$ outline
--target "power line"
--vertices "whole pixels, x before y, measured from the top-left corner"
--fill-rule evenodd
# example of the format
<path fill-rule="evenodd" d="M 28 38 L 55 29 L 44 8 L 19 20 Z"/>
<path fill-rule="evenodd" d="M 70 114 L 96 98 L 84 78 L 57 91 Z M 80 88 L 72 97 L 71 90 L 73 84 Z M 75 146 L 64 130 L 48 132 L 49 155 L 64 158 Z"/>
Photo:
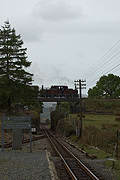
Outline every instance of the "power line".
<path fill-rule="evenodd" d="M 112 62 L 113 59 L 118 55 L 119 55 L 120 52 L 119 50 L 118 52 L 113 54 L 112 57 L 109 57 L 109 60 L 108 60 L 104 63 L 101 65 L 103 66 L 97 69 L 98 70 L 93 73 L 96 73 L 102 69 L 100 68 L 102 68 L 106 65 L 105 64 L 109 63 L 108 66 L 112 64 L 108 62 Z M 104 55 L 99 59 L 102 59 L 108 55 L 110 55 L 108 53 L 112 51 L 110 50 L 113 50 L 116 46 L 117 45 L 119 45 L 120 41 L 119 39 Z M 105 74 L 109 73 L 109 72 L 114 70 L 115 69 L 119 66 L 119 64 L 117 65 L 111 69 L 106 72 L 105 73 Z M 98 80 L 98 78 L 96 79 L 91 81 L 90 83 L 94 82 Z M 103 71 L 101 74 L 102 74 L 105 72 Z M 116 58 L 118 59 L 119 56 Z M 119 46 L 117 46 L 117 47 L 118 47 Z"/>
<path fill-rule="evenodd" d="M 102 63 L 101 65 L 99 65 L 99 67 L 97 68 L 97 71 L 96 71 L 93 69 L 93 71 L 91 71 L 91 73 L 95 73 L 98 72 L 98 70 L 101 70 L 101 68 L 103 68 L 107 63 L 111 62 L 120 52 L 119 50 L 117 53 L 115 53 L 116 51 L 114 52 L 111 51 L 115 49 L 115 47 L 117 48 L 120 45 L 119 43 L 120 43 L 120 40 L 117 41 L 114 45 L 99 59 L 99 61 L 102 59 L 104 60 L 104 57 L 107 61 L 105 63 Z M 114 53 L 114 55 L 112 55 L 112 58 L 110 54 L 108 54 L 110 52 L 110 53 Z M 109 60 L 107 60 L 109 58 Z M 110 55 L 110 58 L 109 55 Z M 117 46 L 117 47 L 116 47 Z"/>
<path fill-rule="evenodd" d="M 101 65 L 101 68 L 99 68 L 100 70 L 103 69 L 103 67 L 108 63 L 110 63 L 110 64 L 108 64 L 109 66 L 111 63 L 110 62 L 112 62 L 113 59 L 118 56 L 119 57 L 120 56 L 120 51 L 115 54 L 112 57 L 109 58 L 109 60 L 105 62 L 103 65 Z M 118 55 L 119 55 L 119 56 Z"/>
<path fill-rule="evenodd" d="M 120 57 L 120 51 L 115 54 L 113 56 L 110 57 L 108 61 L 103 64 L 102 64 L 100 68 L 97 68 L 97 70 L 95 71 L 92 74 L 98 73 L 101 69 L 104 69 L 105 64 L 107 64 L 108 63 L 108 65 L 107 65 L 107 69 L 108 69 L 109 66 L 112 65 L 113 63 L 115 63 L 115 57 L 118 60 L 118 58 Z M 104 71 L 107 71 L 107 70 L 104 70 Z M 112 62 L 114 60 L 114 62 Z M 109 63 L 108 62 L 109 62 Z M 111 63 L 110 62 L 111 62 Z"/>
<path fill-rule="evenodd" d="M 104 74 L 107 74 L 115 69 L 120 66 L 120 63 L 107 72 Z"/>
<path fill-rule="evenodd" d="M 105 75 L 112 71 L 118 67 L 120 66 L 120 62 L 119 64 L 113 67 L 113 68 L 103 74 Z M 94 82 L 100 79 L 98 78 L 92 81 L 90 82 Z"/>
<path fill-rule="evenodd" d="M 111 70 L 116 68 L 109 67 L 112 69 L 109 70 L 107 70 L 106 71 L 105 70 L 101 72 L 100 71 L 100 75 L 99 73 L 98 76 L 100 76 L 101 73 L 101 75 L 103 74 L 107 74 L 109 71 L 111 71 L 113 71 Z M 92 81 L 94 81 L 93 79 Z M 120 59 L 120 56 L 119 57 Z M 112 66 L 113 66 L 113 65 L 112 64 Z M 117 65 L 116 64 L 116 66 L 117 66 Z M 107 71 L 108 71 L 108 72 L 106 72 Z"/>

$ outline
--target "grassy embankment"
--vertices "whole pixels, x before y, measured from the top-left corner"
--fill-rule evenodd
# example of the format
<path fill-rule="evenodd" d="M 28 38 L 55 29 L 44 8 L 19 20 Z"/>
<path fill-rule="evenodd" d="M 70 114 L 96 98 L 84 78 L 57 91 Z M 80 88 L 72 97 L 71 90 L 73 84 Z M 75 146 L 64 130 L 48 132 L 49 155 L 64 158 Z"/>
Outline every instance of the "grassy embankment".
<path fill-rule="evenodd" d="M 63 127 L 63 133 L 65 133 L 68 137 L 70 134 L 70 140 L 76 145 L 84 150 L 89 154 L 96 156 L 96 158 L 102 159 L 107 158 L 113 158 L 116 160 L 114 161 L 106 160 L 105 164 L 110 168 L 114 167 L 114 168 L 117 172 L 120 178 L 120 145 L 119 148 L 118 159 L 117 161 L 116 156 L 115 147 L 117 138 L 116 137 L 117 133 L 116 133 L 119 128 L 120 130 L 120 114 L 119 117 L 115 115 L 120 113 L 120 100 L 92 100 L 88 100 L 88 99 L 84 101 L 84 102 L 86 109 L 87 112 L 93 112 L 92 114 L 90 113 L 85 114 L 85 118 L 83 118 L 83 131 L 82 138 L 80 138 L 80 139 L 75 136 L 75 132 L 76 122 L 78 122 L 79 118 L 78 114 L 70 114 L 69 117 L 68 117 L 63 120 L 64 124 L 65 125 L 61 125 L 61 130 Z M 105 115 L 105 113 L 111 113 L 111 115 Z M 97 113 L 101 113 L 102 114 L 97 114 Z"/>
<path fill-rule="evenodd" d="M 115 120 L 115 116 L 113 115 L 97 115 L 87 114 L 83 120 L 83 134 L 81 139 L 80 140 L 74 135 L 71 136 L 73 140 L 80 142 L 80 146 L 81 145 L 83 149 L 86 149 L 86 146 L 94 146 L 103 150 L 108 153 L 112 154 L 114 150 L 114 148 L 116 141 L 116 132 L 119 127 L 120 127 L 120 123 L 116 121 Z M 69 119 L 71 120 L 69 121 L 74 130 L 75 133 L 75 131 L 76 123 L 74 123 L 79 121 L 79 117 L 76 115 L 70 115 Z M 68 123 L 68 120 L 66 120 L 67 121 Z"/>
<path fill-rule="evenodd" d="M 119 157 L 117 160 L 116 155 L 115 149 L 116 139 L 116 132 L 120 127 L 120 122 L 116 121 L 115 119 L 115 115 L 97 115 L 87 114 L 83 120 L 83 134 L 81 139 L 77 138 L 75 135 L 71 135 L 70 137 L 70 141 L 71 141 L 77 146 L 81 148 L 89 154 L 99 159 L 106 159 L 105 164 L 108 168 L 113 168 L 117 175 L 118 175 L 118 179 L 120 179 L 120 145 L 119 148 Z M 74 124 L 74 120 L 75 118 L 77 119 L 79 117 L 74 117 L 77 115 L 70 115 L 71 123 Z M 107 160 L 107 158 L 114 159 L 115 159 L 115 161 L 111 160 Z"/>

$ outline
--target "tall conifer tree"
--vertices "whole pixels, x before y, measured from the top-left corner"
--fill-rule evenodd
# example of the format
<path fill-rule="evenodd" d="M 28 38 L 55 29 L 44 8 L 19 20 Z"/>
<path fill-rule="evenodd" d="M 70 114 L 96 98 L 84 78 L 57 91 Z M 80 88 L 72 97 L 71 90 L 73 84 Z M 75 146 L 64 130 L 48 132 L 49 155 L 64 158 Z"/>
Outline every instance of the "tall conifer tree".
<path fill-rule="evenodd" d="M 19 96 L 25 94 L 23 93 L 23 89 L 27 87 L 31 84 L 33 74 L 30 73 L 26 71 L 26 67 L 27 69 L 31 64 L 32 63 L 27 60 L 26 50 L 28 49 L 24 48 L 23 47 L 23 42 L 20 35 L 16 35 L 16 32 L 14 28 L 11 28 L 11 27 L 8 21 L 6 22 L 5 22 L 4 26 L 1 27 L 0 32 L 0 89 L 1 95 L 4 95 L 7 102 L 9 109 L 11 105 L 11 104 L 14 100 L 17 97 L 22 98 Z M 21 88 L 21 92 L 20 90 Z"/>

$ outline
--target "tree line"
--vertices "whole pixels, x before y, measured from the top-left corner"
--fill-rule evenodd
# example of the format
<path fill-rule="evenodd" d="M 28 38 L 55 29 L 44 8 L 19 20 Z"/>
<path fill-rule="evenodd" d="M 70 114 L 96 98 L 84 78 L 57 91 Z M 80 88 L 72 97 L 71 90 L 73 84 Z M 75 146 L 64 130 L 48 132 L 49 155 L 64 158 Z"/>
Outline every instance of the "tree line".
<path fill-rule="evenodd" d="M 29 106 L 40 106 L 41 108 L 41 103 L 37 102 L 37 98 L 39 90 L 40 89 L 36 86 L 32 86 L 32 82 L 33 74 L 28 71 L 29 66 L 30 67 L 31 63 L 28 59 L 27 54 L 27 48 L 24 47 L 24 44 L 21 35 L 17 35 L 15 29 L 11 27 L 9 21 L 6 21 L 0 30 L 0 109 L 4 108 L 8 110 L 9 113 L 16 103 Z"/>
<path fill-rule="evenodd" d="M 88 97 L 97 98 L 109 98 L 113 99 L 116 98 L 120 98 L 120 77 L 113 74 L 109 74 L 107 75 L 103 75 L 96 84 L 96 86 L 93 86 L 95 87 L 89 89 L 88 92 Z"/>

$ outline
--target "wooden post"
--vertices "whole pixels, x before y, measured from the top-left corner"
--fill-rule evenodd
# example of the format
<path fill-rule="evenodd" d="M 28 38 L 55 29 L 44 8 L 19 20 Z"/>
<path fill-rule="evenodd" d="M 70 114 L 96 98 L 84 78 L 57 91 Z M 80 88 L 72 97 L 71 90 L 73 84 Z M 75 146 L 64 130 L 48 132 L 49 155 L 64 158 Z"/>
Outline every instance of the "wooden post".
<path fill-rule="evenodd" d="M 32 152 L 32 121 L 31 123 L 32 119 L 30 117 L 30 152 Z"/>
<path fill-rule="evenodd" d="M 116 157 L 118 160 L 119 157 L 118 152 L 119 146 L 118 148 L 119 144 L 119 130 L 117 130 L 117 141 L 116 145 L 117 143 L 116 148 Z"/>
<path fill-rule="evenodd" d="M 30 152 L 32 152 L 32 128 L 30 128 Z"/>
<path fill-rule="evenodd" d="M 22 140 L 23 134 L 23 130 L 18 128 L 19 129 L 15 129 L 11 130 L 13 131 L 13 138 L 12 149 L 15 150 L 21 150 L 22 148 Z"/>
<path fill-rule="evenodd" d="M 2 144 L 1 150 L 4 151 L 4 126 L 5 114 L 3 114 L 1 124 L 2 122 L 1 127 L 1 146 Z"/>

